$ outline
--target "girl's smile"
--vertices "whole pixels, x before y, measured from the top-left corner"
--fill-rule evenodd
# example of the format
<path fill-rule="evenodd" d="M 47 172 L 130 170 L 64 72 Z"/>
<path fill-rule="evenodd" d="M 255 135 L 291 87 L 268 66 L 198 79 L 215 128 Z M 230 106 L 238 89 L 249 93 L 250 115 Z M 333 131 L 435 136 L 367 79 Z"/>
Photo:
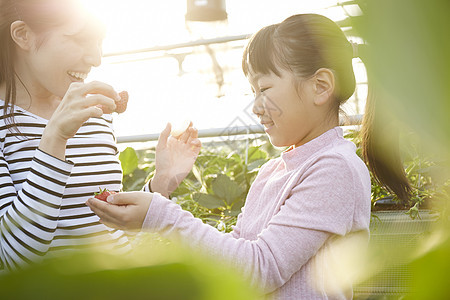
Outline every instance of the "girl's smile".
<path fill-rule="evenodd" d="M 281 69 L 280 76 L 273 73 L 265 74 L 256 74 L 249 76 L 249 80 L 255 93 L 255 99 L 253 107 L 253 112 L 259 117 L 260 121 L 274 146 L 279 147 L 284 147 L 303 144 L 321 134 L 330 128 L 322 128 L 317 120 L 323 119 L 324 107 L 315 104 L 314 80 L 296 80 L 295 76 L 291 72 Z"/>

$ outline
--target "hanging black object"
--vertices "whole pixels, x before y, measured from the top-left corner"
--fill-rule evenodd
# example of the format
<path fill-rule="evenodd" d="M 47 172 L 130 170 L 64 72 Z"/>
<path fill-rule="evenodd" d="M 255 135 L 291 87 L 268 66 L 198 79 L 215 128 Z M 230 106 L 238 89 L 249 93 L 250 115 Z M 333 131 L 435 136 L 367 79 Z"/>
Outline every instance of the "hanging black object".
<path fill-rule="evenodd" d="M 185 17 L 187 21 L 202 21 L 202 22 L 226 20 L 227 16 L 225 0 L 187 0 L 187 12 Z"/>

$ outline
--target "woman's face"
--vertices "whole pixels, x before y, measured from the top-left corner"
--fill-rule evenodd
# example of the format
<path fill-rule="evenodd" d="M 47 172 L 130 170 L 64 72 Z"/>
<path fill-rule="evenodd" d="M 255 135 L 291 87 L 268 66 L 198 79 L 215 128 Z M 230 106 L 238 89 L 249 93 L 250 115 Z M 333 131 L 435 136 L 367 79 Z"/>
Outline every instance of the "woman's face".
<path fill-rule="evenodd" d="M 317 136 L 317 130 L 323 118 L 322 109 L 319 109 L 314 103 L 314 93 L 313 86 L 309 79 L 303 80 L 300 84 L 292 73 L 286 70 L 280 70 L 280 77 L 273 73 L 267 74 L 254 74 L 248 77 L 255 95 L 255 99 L 253 107 L 253 112 L 259 117 L 260 121 L 274 146 L 279 147 L 291 146 L 293 145 L 298 146 L 308 142 Z"/>
<path fill-rule="evenodd" d="M 82 82 L 86 79 L 92 67 L 100 66 L 102 53 L 101 46 L 103 36 L 92 25 L 93 21 L 89 19 L 72 16 L 67 22 L 52 27 L 42 32 L 32 32 L 33 44 L 30 50 L 24 56 L 28 70 L 33 79 L 33 85 L 41 89 L 59 97 L 63 97 L 72 82 Z"/>

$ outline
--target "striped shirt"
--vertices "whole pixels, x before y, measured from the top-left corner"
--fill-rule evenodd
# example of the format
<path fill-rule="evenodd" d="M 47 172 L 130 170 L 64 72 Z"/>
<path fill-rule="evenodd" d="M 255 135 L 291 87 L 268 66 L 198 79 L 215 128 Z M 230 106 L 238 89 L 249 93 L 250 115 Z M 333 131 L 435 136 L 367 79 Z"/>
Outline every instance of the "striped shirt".
<path fill-rule="evenodd" d="M 121 187 L 122 171 L 117 156 L 118 152 L 112 127 L 112 115 L 104 115 L 100 118 L 92 118 L 83 124 L 74 137 L 68 140 L 66 151 L 66 162 L 37 149 L 47 120 L 15 106 L 15 122 L 21 135 L 11 127 L 5 115 L 0 115 L 0 263 L 4 269 L 17 269 L 24 265 L 41 260 L 46 256 L 94 246 L 126 252 L 130 247 L 127 236 L 121 231 L 107 227 L 99 222 L 99 218 L 85 205 L 86 200 L 102 187 L 114 191 L 119 191 Z M 0 99 L 0 110 L 3 111 L 4 102 Z"/>

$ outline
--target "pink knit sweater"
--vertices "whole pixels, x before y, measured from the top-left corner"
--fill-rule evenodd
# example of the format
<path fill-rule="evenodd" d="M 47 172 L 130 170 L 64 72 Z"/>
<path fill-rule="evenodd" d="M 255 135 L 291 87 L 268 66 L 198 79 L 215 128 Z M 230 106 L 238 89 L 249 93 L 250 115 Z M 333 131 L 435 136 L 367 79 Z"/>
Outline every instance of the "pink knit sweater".
<path fill-rule="evenodd" d="M 327 276 L 327 271 L 334 262 L 340 260 L 341 252 L 332 250 L 335 242 L 356 235 L 363 236 L 367 241 L 369 232 L 371 187 L 369 173 L 366 167 L 356 154 L 354 144 L 344 139 L 341 127 L 336 127 L 302 146 L 282 152 L 281 157 L 271 160 L 262 167 L 248 194 L 245 205 L 232 232 L 226 235 L 196 218 L 176 204 L 158 194 L 154 195 L 142 229 L 161 232 L 165 237 L 174 234 L 193 247 L 198 247 L 219 258 L 227 260 L 239 270 L 270 299 L 350 299 L 352 295 L 351 289 L 344 289 L 337 284 L 338 276 Z"/>

